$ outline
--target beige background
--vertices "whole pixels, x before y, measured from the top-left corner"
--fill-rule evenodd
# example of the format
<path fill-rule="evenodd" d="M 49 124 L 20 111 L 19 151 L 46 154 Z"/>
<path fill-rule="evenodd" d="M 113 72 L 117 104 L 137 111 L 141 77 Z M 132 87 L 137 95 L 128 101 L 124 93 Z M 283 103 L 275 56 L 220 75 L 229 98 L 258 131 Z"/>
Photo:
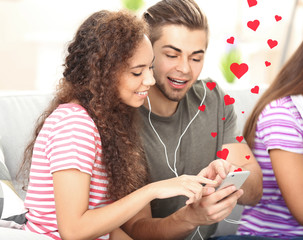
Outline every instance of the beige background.
<path fill-rule="evenodd" d="M 53 90 L 62 74 L 62 66 L 68 41 L 72 39 L 74 33 L 83 20 L 92 13 L 101 9 L 117 10 L 121 8 L 120 0 L 82 0 L 78 1 L 66 0 L 0 0 L 0 90 Z M 281 58 L 283 50 L 286 45 L 287 34 L 290 26 L 293 7 L 295 0 L 272 0 L 260 1 L 256 6 L 249 8 L 247 2 L 243 0 L 196 0 L 208 17 L 211 31 L 210 42 L 207 52 L 205 65 L 200 77 L 211 77 L 226 87 L 240 87 L 250 85 L 260 85 L 270 83 L 281 66 Z M 231 36 L 235 36 L 235 45 L 242 51 L 242 62 L 249 64 L 249 71 L 232 86 L 226 83 L 220 71 L 219 62 L 222 55 L 230 46 L 225 40 Z M 292 31 L 290 35 L 286 58 L 290 55 L 303 39 L 303 1 L 299 0 L 300 4 L 296 8 Z M 256 32 L 246 27 L 247 21 L 260 20 L 260 25 Z M 279 41 L 277 48 L 269 49 L 266 42 L 269 38 Z M 282 21 L 276 22 L 274 18 L 275 14 L 282 16 Z M 146 0 L 146 7 L 158 1 L 154 0 Z M 271 67 L 266 68 L 264 63 L 266 60 L 272 63 Z M 143 10 L 137 13 L 141 14 Z"/>

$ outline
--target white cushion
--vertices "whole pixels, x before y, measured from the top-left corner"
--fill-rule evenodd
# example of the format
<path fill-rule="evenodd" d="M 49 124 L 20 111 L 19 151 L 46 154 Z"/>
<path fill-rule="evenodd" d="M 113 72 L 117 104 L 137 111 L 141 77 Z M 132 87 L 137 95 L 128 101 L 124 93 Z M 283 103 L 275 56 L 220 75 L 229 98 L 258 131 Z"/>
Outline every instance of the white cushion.
<path fill-rule="evenodd" d="M 8 170 L 5 164 L 4 156 L 0 145 L 0 227 L 16 228 L 20 229 L 26 221 L 25 214 L 27 211 L 24 206 L 23 200 L 17 194 L 11 181 L 11 178 Z"/>

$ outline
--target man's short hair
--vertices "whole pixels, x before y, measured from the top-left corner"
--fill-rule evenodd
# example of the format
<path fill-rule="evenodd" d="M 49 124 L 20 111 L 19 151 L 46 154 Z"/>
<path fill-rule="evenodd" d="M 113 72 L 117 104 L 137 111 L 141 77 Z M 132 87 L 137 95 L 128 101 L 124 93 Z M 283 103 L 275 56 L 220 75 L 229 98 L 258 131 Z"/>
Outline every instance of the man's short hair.
<path fill-rule="evenodd" d="M 161 36 L 161 27 L 168 25 L 182 25 L 192 30 L 204 30 L 208 39 L 208 31 L 209 31 L 207 19 L 205 15 L 194 0 L 162 0 L 146 10 L 143 16 L 150 28 L 150 39 L 153 45 Z"/>

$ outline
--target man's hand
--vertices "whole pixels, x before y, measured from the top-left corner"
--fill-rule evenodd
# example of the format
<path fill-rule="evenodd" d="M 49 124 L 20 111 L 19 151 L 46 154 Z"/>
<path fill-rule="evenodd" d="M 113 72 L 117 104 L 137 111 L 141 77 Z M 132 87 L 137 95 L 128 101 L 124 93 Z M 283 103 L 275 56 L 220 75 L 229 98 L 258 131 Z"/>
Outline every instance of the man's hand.
<path fill-rule="evenodd" d="M 238 190 L 233 186 L 231 186 L 215 192 L 214 191 L 206 196 L 204 194 L 200 202 L 196 202 L 185 207 L 184 208 L 185 216 L 181 217 L 185 220 L 191 223 L 195 227 L 201 225 L 210 225 L 218 222 L 222 220 L 228 216 L 236 205 L 239 198 L 243 195 L 243 189 Z"/>
<path fill-rule="evenodd" d="M 233 171 L 238 168 L 237 167 L 232 165 L 232 164 L 224 160 L 218 159 L 219 160 L 215 160 L 209 164 L 206 168 L 202 169 L 198 175 L 206 178 L 214 180 L 218 182 L 218 186 L 222 181 L 224 179 L 225 179 L 228 173 Z"/>

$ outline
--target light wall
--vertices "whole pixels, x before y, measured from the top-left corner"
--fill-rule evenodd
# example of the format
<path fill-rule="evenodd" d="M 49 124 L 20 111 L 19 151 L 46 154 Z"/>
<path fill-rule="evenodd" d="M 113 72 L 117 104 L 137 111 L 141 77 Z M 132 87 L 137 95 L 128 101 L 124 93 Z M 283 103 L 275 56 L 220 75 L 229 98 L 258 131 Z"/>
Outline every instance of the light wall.
<path fill-rule="evenodd" d="M 232 85 L 232 87 L 241 87 L 249 85 L 256 85 L 269 84 L 276 75 L 281 67 L 282 55 L 286 42 L 286 35 L 291 23 L 291 18 L 295 1 L 274 0 L 258 1 L 257 6 L 249 7 L 246 0 L 214 0 L 206 1 L 200 0 L 200 5 L 207 15 L 209 19 L 211 38 L 207 56 L 205 67 L 202 72 L 202 76 L 209 76 L 217 80 L 225 87 L 231 87 L 227 84 L 222 75 L 220 69 L 220 61 L 222 54 L 235 45 L 240 49 L 242 57 L 241 62 L 247 64 L 249 68 L 248 72 L 240 79 L 236 79 L 236 83 Z M 286 57 L 287 59 L 292 52 L 296 49 L 303 39 L 303 8 L 301 0 L 301 5 L 297 6 L 295 12 L 295 18 L 293 24 L 293 30 L 290 36 Z M 254 31 L 247 27 L 247 21 L 259 20 L 260 24 L 256 31 Z M 273 39 L 278 41 L 278 46 L 271 50 L 267 44 L 267 39 Z M 225 41 L 232 36 L 235 38 L 235 42 L 232 46 Z M 275 15 L 281 16 L 282 20 L 276 22 Z M 265 61 L 271 61 L 271 66 L 265 67 Z"/>
<path fill-rule="evenodd" d="M 68 41 L 72 39 L 74 33 L 83 20 L 92 13 L 101 9 L 117 10 L 121 8 L 120 0 L 84 0 L 79 1 L 65 0 L 0 0 L 0 90 L 49 90 L 53 89 L 62 75 L 62 66 Z M 249 71 L 231 87 L 240 87 L 248 85 L 265 84 L 270 83 L 281 67 L 281 58 L 290 24 L 294 0 L 274 0 L 258 1 L 257 5 L 249 8 L 246 0 L 196 0 L 208 17 L 210 28 L 210 41 L 206 56 L 204 68 L 200 77 L 211 77 L 225 87 L 229 87 L 220 71 L 220 58 L 232 46 L 225 41 L 232 35 L 235 39 L 235 45 L 242 51 L 242 62 L 249 64 Z M 293 30 L 290 36 L 286 58 L 291 54 L 303 39 L 303 8 L 301 0 L 301 5 L 297 7 L 294 21 Z M 247 22 L 257 19 L 261 22 L 257 31 L 253 31 L 246 26 Z M 277 40 L 280 44 L 275 48 L 270 50 L 266 42 L 269 38 Z M 146 0 L 146 6 L 137 14 L 141 14 L 144 9 L 158 1 L 156 0 Z M 282 21 L 276 22 L 274 18 L 275 14 L 282 16 Z M 265 67 L 264 63 L 267 59 L 273 64 L 269 67 Z"/>

